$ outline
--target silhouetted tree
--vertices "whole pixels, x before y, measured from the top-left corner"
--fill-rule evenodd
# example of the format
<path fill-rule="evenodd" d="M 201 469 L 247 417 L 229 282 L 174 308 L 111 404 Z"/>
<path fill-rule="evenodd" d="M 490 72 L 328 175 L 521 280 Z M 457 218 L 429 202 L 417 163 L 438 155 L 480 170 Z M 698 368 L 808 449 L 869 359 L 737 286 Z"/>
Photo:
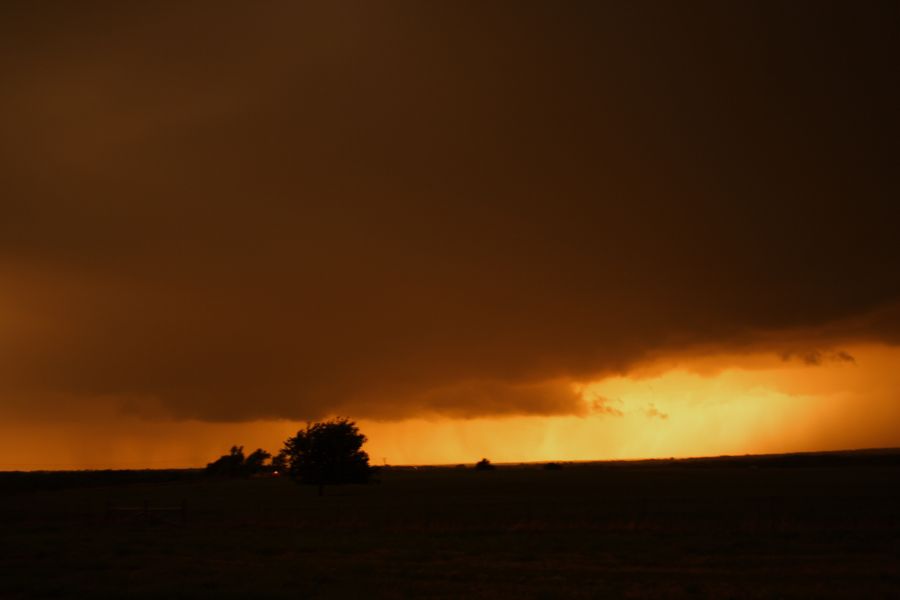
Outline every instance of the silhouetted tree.
<path fill-rule="evenodd" d="M 482 471 L 494 470 L 495 466 L 486 458 L 482 458 L 477 464 L 476 462 L 475 469 Z"/>
<path fill-rule="evenodd" d="M 367 483 L 372 473 L 367 453 L 360 449 L 367 439 L 358 429 L 355 423 L 345 418 L 311 424 L 286 441 L 283 451 L 288 463 L 288 473 L 300 483 L 318 485 L 320 496 L 326 484 Z"/>
<path fill-rule="evenodd" d="M 229 453 L 222 456 L 215 461 L 207 465 L 206 472 L 213 475 L 224 475 L 233 477 L 241 474 L 241 470 L 245 459 L 243 451 L 243 446 L 232 446 Z"/>
<path fill-rule="evenodd" d="M 266 471 L 268 467 L 265 463 L 271 456 L 271 454 L 260 448 L 259 448 L 246 457 L 242 466 L 242 471 L 248 475 L 252 475 L 262 473 Z"/>
<path fill-rule="evenodd" d="M 233 477 L 248 476 L 264 472 L 267 468 L 264 462 L 272 456 L 263 449 L 258 449 L 245 457 L 242 446 L 233 446 L 228 454 L 222 456 L 215 461 L 207 465 L 206 470 L 207 474 Z"/>

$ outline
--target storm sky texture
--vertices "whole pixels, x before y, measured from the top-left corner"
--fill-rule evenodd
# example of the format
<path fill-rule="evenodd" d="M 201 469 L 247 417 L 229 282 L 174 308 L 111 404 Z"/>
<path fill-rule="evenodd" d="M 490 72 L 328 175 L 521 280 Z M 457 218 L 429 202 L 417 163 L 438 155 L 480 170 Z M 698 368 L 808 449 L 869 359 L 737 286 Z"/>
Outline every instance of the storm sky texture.
<path fill-rule="evenodd" d="M 615 423 L 616 400 L 600 395 L 589 404 L 577 385 L 631 376 L 651 364 L 717 357 L 716 373 L 762 355 L 809 369 L 853 363 L 856 345 L 891 353 L 900 340 L 900 185 L 898 181 L 900 6 L 895 2 L 427 2 L 392 0 L 385 2 L 3 2 L 0 22 L 0 424 L 114 423 L 117 418 L 156 423 L 240 423 L 318 419 L 337 414 L 388 424 L 413 419 L 577 418 L 595 412 Z"/>

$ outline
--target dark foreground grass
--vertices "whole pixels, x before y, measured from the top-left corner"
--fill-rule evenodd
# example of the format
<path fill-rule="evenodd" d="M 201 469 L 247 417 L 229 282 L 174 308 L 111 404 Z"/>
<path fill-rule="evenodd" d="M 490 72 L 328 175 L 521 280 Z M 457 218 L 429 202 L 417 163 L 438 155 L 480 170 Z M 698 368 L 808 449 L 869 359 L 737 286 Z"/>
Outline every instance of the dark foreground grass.
<path fill-rule="evenodd" d="M 503 468 L 489 472 L 453 469 L 385 470 L 377 484 L 328 489 L 324 497 L 286 480 L 206 480 L 188 477 L 176 481 L 32 491 L 4 491 L 0 502 L 0 597 L 348 597 L 543 598 L 566 597 L 832 597 L 865 598 L 900 596 L 900 469 L 896 466 L 820 466 L 751 468 L 731 465 L 697 468 L 657 465 L 603 467 L 587 465 L 551 471 L 534 468 Z M 186 521 L 178 511 L 145 518 L 139 513 L 108 514 L 108 506 L 175 506 L 186 503 Z"/>

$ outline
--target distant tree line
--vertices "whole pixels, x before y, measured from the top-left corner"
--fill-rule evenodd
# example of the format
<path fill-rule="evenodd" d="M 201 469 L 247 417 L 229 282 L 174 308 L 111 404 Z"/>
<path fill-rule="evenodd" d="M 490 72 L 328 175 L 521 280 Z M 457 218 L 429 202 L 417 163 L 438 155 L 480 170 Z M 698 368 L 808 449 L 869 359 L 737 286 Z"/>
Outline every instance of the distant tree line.
<path fill-rule="evenodd" d="M 374 470 L 369 464 L 369 456 L 362 448 L 367 439 L 354 422 L 345 418 L 338 418 L 322 422 L 311 423 L 285 441 L 281 450 L 274 456 L 260 448 L 245 456 L 243 446 L 233 446 L 228 453 L 207 465 L 206 473 L 213 476 L 242 477 L 285 475 L 302 484 L 317 485 L 321 496 L 325 486 L 352 483 L 368 483 Z M 473 468 L 478 471 L 492 471 L 497 468 L 486 458 L 482 458 Z M 562 464 L 550 462 L 543 467 L 548 470 L 558 470 L 562 468 Z"/>
<path fill-rule="evenodd" d="M 339 418 L 310 425 L 285 441 L 282 449 L 274 456 L 262 449 L 257 449 L 248 456 L 244 455 L 243 446 L 233 446 L 229 452 L 207 465 L 206 472 L 213 476 L 244 477 L 267 475 L 287 475 L 299 483 L 317 485 L 321 494 L 325 485 L 369 482 L 373 472 L 367 453 L 361 449 L 367 438 L 359 430 L 355 423 L 345 418 Z"/>

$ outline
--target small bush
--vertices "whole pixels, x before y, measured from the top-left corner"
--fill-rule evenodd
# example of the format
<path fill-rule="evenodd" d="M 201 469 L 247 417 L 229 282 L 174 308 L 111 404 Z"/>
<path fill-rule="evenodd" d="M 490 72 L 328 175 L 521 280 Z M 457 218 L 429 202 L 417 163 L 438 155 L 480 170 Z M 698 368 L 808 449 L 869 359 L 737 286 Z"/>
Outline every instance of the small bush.
<path fill-rule="evenodd" d="M 272 456 L 263 449 L 258 449 L 245 457 L 242 446 L 233 446 L 228 454 L 222 456 L 206 466 L 206 474 L 216 476 L 241 477 L 255 476 L 269 471 L 271 467 L 265 463 Z"/>
<path fill-rule="evenodd" d="M 494 470 L 495 466 L 486 458 L 482 458 L 475 466 L 475 469 L 481 471 L 487 471 Z"/>
<path fill-rule="evenodd" d="M 542 467 L 546 470 L 552 470 L 557 471 L 562 469 L 563 468 L 561 464 L 556 462 L 548 462 Z"/>

